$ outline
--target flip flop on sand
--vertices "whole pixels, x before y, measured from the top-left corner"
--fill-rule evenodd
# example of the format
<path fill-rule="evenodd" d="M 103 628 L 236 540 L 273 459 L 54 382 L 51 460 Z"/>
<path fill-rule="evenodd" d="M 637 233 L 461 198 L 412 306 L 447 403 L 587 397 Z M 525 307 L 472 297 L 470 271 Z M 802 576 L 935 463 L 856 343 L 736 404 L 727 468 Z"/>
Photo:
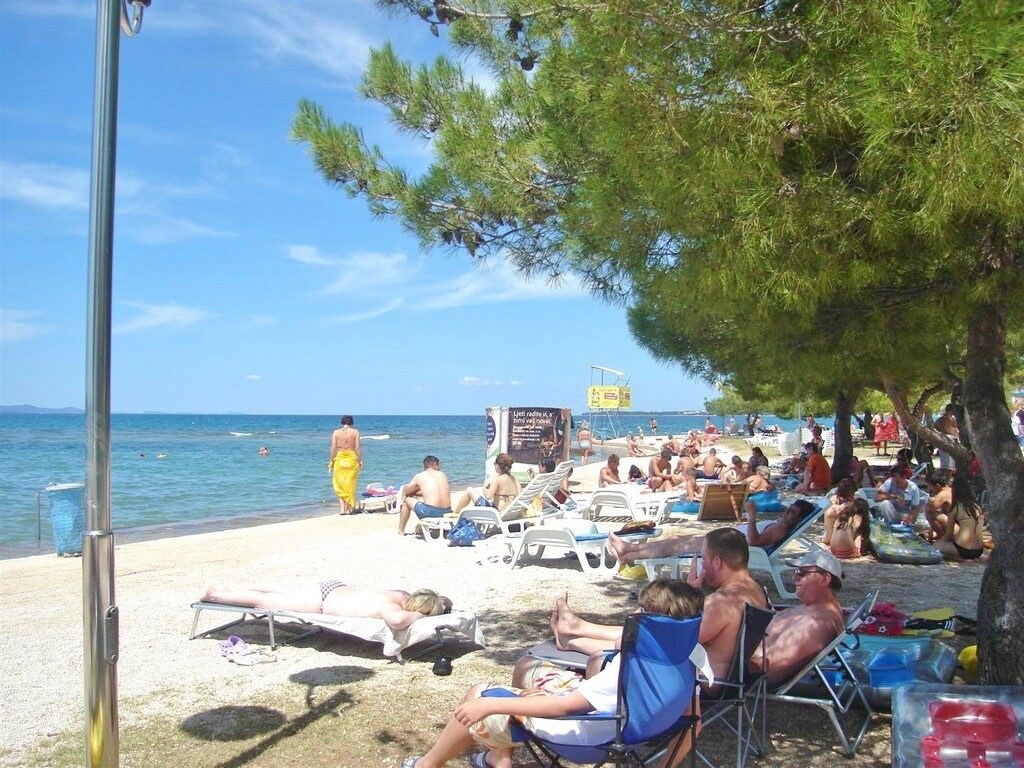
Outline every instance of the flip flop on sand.
<path fill-rule="evenodd" d="M 244 666 L 251 666 L 264 663 L 277 662 L 276 655 L 264 649 L 256 650 L 250 648 L 248 652 L 243 654 L 234 654 L 227 657 L 229 661 Z"/>
<path fill-rule="evenodd" d="M 243 654 L 252 652 L 252 648 L 238 636 L 232 635 L 227 639 L 219 643 L 221 654 L 226 657 L 238 654 Z"/>

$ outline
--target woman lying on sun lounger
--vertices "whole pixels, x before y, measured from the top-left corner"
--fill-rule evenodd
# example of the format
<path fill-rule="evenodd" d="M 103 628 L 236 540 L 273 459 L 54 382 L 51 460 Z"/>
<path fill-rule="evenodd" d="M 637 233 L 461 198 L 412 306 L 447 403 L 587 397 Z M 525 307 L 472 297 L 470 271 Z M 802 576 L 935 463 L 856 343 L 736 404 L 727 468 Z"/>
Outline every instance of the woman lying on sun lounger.
<path fill-rule="evenodd" d="M 401 590 L 360 590 L 335 580 L 313 585 L 294 587 L 265 584 L 245 584 L 234 587 L 210 587 L 201 600 L 207 602 L 269 610 L 284 610 L 305 613 L 318 613 L 348 617 L 382 619 L 393 631 L 407 627 L 419 618 L 449 613 L 452 607 L 452 600 L 429 589 L 422 589 L 412 593 Z"/>

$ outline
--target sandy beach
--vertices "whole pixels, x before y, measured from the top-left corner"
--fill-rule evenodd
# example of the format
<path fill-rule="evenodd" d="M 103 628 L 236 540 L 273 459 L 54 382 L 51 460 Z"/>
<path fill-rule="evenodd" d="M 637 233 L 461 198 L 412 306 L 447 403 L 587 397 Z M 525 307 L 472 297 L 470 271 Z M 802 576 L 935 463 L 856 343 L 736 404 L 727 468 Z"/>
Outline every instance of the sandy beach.
<path fill-rule="evenodd" d="M 553 597 L 568 592 L 575 610 L 616 621 L 632 609 L 639 582 L 589 577 L 573 562 L 556 555 L 515 571 L 499 563 L 481 563 L 479 550 L 441 547 L 396 532 L 397 517 L 378 513 L 343 517 L 329 514 L 308 519 L 120 545 L 116 550 L 117 601 L 121 614 L 121 650 L 118 668 L 122 765 L 280 765 L 306 763 L 337 766 L 397 766 L 407 754 L 421 754 L 468 685 L 484 680 L 507 681 L 510 665 L 522 650 L 545 637 Z M 400 665 L 382 657 L 380 646 L 326 633 L 277 649 L 277 662 L 242 668 L 221 657 L 217 638 L 187 640 L 193 614 L 189 606 L 209 584 L 252 580 L 290 583 L 311 582 L 337 577 L 355 586 L 390 588 L 432 587 L 452 596 L 457 607 L 478 613 L 489 645 L 485 650 L 459 649 L 450 678 L 431 675 L 432 655 Z M 46 555 L 1 562 L 0 591 L 7 615 L 1 634 L 7 650 L 0 665 L 6 689 L 2 711 L 6 732 L 0 752 L 0 765 L 81 765 L 83 711 L 81 561 Z M 977 565 L 889 566 L 866 558 L 848 563 L 843 602 L 854 603 L 872 587 L 904 611 L 947 606 L 973 616 L 983 568 Z M 775 747 L 763 765 L 830 765 L 839 753 L 822 714 L 775 706 L 768 709 Z M 859 753 L 858 764 L 889 765 L 889 715 L 878 715 Z M 254 643 L 266 643 L 264 625 L 252 622 L 231 631 Z M 600 465 L 592 464 L 573 474 L 581 488 L 592 485 Z M 708 735 L 710 750 L 725 748 L 724 734 Z M 212 615 L 203 626 L 213 626 L 220 617 Z"/>

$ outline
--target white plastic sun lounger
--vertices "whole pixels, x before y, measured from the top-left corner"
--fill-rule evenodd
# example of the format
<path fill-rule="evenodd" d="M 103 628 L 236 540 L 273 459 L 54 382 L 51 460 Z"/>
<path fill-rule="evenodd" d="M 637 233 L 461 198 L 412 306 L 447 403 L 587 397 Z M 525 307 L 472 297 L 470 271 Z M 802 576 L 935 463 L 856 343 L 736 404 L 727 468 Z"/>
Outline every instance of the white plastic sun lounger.
<path fill-rule="evenodd" d="M 453 611 L 448 614 L 423 617 L 402 630 L 392 631 L 382 619 L 346 617 L 319 613 L 308 613 L 280 610 L 269 611 L 249 607 L 199 601 L 191 605 L 195 612 L 190 638 L 205 637 L 243 622 L 249 616 L 267 621 L 271 649 L 276 649 L 278 643 L 274 629 L 286 629 L 292 634 L 284 642 L 289 643 L 325 630 L 353 636 L 364 640 L 383 643 L 383 654 L 401 662 L 429 652 L 444 645 L 451 639 L 465 638 L 483 649 L 486 643 L 476 615 L 466 611 Z M 241 614 L 240 618 L 197 634 L 200 613 L 205 610 Z M 414 655 L 403 657 L 403 651 L 417 645 Z"/>

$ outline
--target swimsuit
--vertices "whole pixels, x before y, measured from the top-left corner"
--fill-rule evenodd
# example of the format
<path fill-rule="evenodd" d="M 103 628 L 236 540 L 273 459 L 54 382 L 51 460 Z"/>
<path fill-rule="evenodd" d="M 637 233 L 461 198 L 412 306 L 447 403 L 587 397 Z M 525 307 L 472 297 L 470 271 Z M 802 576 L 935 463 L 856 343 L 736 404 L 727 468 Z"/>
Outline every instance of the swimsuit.
<path fill-rule="evenodd" d="M 496 503 L 488 500 L 483 496 L 479 496 L 476 500 L 475 505 L 479 507 L 497 508 Z"/>
<path fill-rule="evenodd" d="M 957 552 L 962 559 L 967 560 L 971 560 L 978 559 L 984 552 L 984 547 L 973 549 L 967 549 L 962 547 L 955 542 L 952 542 Z"/>
<path fill-rule="evenodd" d="M 423 502 L 417 502 L 413 509 L 418 518 L 438 518 L 448 514 L 452 513 L 452 509 L 449 507 L 442 508 L 427 504 Z"/>
<path fill-rule="evenodd" d="M 862 554 L 859 548 L 855 546 L 851 547 L 848 549 L 843 549 L 838 547 L 833 544 L 830 548 L 831 553 L 836 557 L 840 559 L 846 559 L 859 558 Z"/>
<path fill-rule="evenodd" d="M 347 586 L 345 582 L 338 580 L 332 580 L 330 581 L 323 582 L 319 584 L 321 596 L 321 600 L 325 601 L 328 595 L 337 588 Z"/>
<path fill-rule="evenodd" d="M 696 475 L 698 479 L 704 479 L 719 480 L 719 474 L 717 471 L 711 474 L 707 474 L 702 470 L 696 470 Z"/>

